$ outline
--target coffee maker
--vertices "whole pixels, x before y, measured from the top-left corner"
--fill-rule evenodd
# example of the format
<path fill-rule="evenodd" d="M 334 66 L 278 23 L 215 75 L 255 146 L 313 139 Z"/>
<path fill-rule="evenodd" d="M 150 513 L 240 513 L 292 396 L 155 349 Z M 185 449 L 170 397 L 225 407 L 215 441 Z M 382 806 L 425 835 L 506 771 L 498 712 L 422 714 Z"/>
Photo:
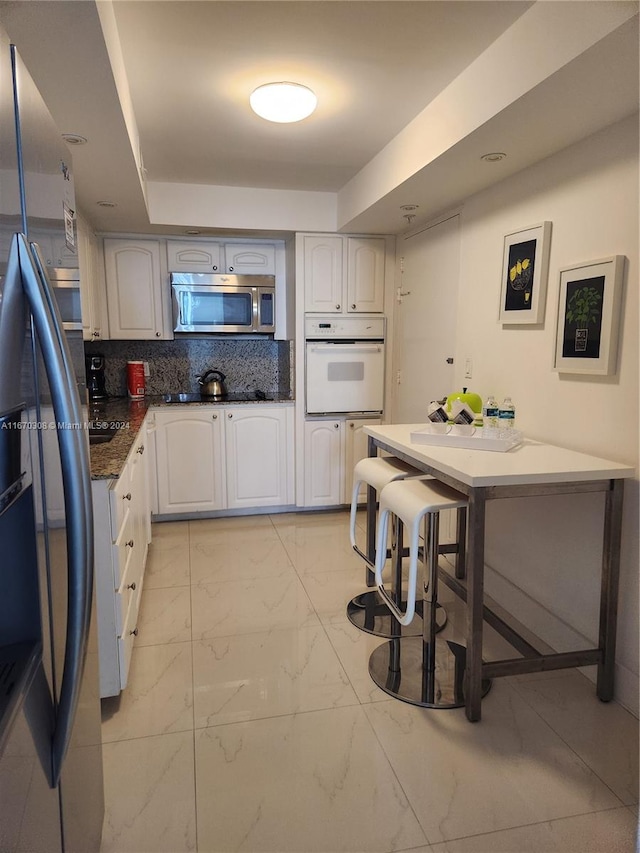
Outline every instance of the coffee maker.
<path fill-rule="evenodd" d="M 91 401 L 103 400 L 107 398 L 105 375 L 105 360 L 103 355 L 99 354 L 94 354 L 85 356 L 85 360 L 88 396 Z"/>

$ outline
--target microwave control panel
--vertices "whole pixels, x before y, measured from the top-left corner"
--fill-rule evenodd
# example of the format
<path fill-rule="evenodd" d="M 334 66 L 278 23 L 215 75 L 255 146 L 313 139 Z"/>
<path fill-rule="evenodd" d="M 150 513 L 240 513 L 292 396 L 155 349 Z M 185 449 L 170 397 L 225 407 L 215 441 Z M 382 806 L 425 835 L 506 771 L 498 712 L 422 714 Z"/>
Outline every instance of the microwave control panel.
<path fill-rule="evenodd" d="M 385 318 L 378 315 L 370 317 L 364 316 L 338 316 L 334 315 L 320 316 L 307 316 L 305 318 L 305 336 L 306 340 L 342 339 L 364 340 L 368 339 L 383 340 L 385 335 Z"/>

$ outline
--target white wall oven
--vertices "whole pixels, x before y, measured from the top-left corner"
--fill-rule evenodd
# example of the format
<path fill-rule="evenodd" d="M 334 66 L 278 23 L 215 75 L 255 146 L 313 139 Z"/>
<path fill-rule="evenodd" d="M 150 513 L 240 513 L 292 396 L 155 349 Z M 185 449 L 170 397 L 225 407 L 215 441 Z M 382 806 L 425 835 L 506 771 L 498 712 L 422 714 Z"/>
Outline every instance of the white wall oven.
<path fill-rule="evenodd" d="M 306 399 L 306 415 L 343 414 L 378 414 L 382 412 L 384 403 L 385 346 L 384 341 L 385 321 L 383 317 L 340 317 L 331 316 L 309 316 L 305 317 Z"/>
<path fill-rule="evenodd" d="M 193 333 L 273 334 L 275 328 L 275 275 L 232 275 L 171 272 L 170 276 L 172 292 L 174 332 Z"/>

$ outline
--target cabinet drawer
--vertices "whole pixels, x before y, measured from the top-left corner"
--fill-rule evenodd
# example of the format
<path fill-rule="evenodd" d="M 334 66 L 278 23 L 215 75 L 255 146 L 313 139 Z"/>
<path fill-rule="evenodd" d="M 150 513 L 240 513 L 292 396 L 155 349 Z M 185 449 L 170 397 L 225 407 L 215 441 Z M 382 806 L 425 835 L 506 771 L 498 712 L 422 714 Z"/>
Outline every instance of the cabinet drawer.
<path fill-rule="evenodd" d="M 113 558 L 113 563 L 115 572 L 114 583 L 114 588 L 117 590 L 121 588 L 124 580 L 128 573 L 130 564 L 134 557 L 134 550 L 136 546 L 135 539 L 135 525 L 133 515 L 127 508 L 124 515 L 123 523 L 116 539 L 112 546 L 114 551 Z"/>
<path fill-rule="evenodd" d="M 134 590 L 129 590 L 130 594 L 127 601 L 126 597 L 121 600 L 126 604 L 126 612 L 122 629 L 118 638 L 118 653 L 119 657 L 121 689 L 125 689 L 127 682 L 132 650 L 137 632 L 137 622 L 141 591 L 140 585 Z"/>
<path fill-rule="evenodd" d="M 124 468 L 119 478 L 109 492 L 110 504 L 111 527 L 112 541 L 117 541 L 120 532 L 127 512 L 131 504 L 133 497 L 131 491 L 131 467 L 128 463 Z"/>

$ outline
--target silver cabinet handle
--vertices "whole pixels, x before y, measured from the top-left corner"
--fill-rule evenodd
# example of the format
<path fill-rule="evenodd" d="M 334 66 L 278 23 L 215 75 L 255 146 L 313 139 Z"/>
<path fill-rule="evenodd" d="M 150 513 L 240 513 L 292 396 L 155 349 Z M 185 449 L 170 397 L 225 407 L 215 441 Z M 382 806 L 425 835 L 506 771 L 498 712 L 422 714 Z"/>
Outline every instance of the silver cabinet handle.
<path fill-rule="evenodd" d="M 143 454 L 145 449 L 144 445 L 141 445 L 137 450 L 136 452 L 141 455 Z"/>
<path fill-rule="evenodd" d="M 334 429 L 339 429 L 340 424 L 338 423 L 334 423 Z"/>
<path fill-rule="evenodd" d="M 213 265 L 212 269 L 214 270 L 212 271 L 216 271 L 218 270 L 218 266 L 217 265 Z"/>
<path fill-rule="evenodd" d="M 228 413 L 227 417 L 230 419 L 234 416 L 233 415 L 232 413 Z"/>
<path fill-rule="evenodd" d="M 234 267 L 233 266 L 229 266 L 228 269 L 229 272 L 233 272 L 234 271 Z"/>
<path fill-rule="evenodd" d="M 214 413 L 213 415 L 212 413 L 212 419 L 215 420 L 218 418 L 218 415 Z"/>
<path fill-rule="evenodd" d="M 156 338 L 157 337 L 161 337 L 161 333 L 157 331 L 155 333 Z"/>
<path fill-rule="evenodd" d="M 131 589 L 131 590 L 135 591 L 136 587 L 136 583 L 134 582 L 130 583 L 132 584 L 127 585 L 127 589 Z"/>
<path fill-rule="evenodd" d="M 354 310 L 355 310 L 357 306 L 356 305 L 354 302 L 352 305 L 351 303 L 351 309 Z"/>
<path fill-rule="evenodd" d="M 123 500 L 126 500 L 131 501 L 132 497 L 131 493 L 126 493 L 128 494 L 123 495 Z"/>
<path fill-rule="evenodd" d="M 340 310 L 341 307 L 340 304 L 336 304 L 336 306 L 335 306 L 337 310 Z"/>
<path fill-rule="evenodd" d="M 136 626 L 136 628 L 130 631 L 129 634 L 137 637 L 138 635 L 138 629 Z"/>
<path fill-rule="evenodd" d="M 126 545 L 127 546 L 133 548 L 134 546 L 134 540 L 131 539 L 125 543 Z"/>

